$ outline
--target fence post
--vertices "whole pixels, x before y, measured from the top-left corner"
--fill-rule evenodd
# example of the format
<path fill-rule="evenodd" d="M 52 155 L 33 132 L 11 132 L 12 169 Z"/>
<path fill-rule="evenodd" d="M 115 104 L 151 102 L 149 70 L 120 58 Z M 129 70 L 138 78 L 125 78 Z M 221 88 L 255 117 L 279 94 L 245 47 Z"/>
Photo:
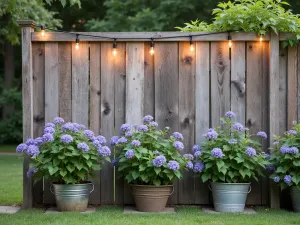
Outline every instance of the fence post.
<path fill-rule="evenodd" d="M 22 38 L 22 95 L 23 117 L 23 141 L 27 141 L 25 140 L 33 137 L 33 83 L 32 60 L 32 51 L 31 34 L 34 30 L 35 22 L 31 20 L 19 20 L 18 23 L 22 28 L 21 34 Z M 33 196 L 32 179 L 27 177 L 27 172 L 29 168 L 29 158 L 26 156 L 24 156 L 23 167 L 23 208 L 32 208 L 33 204 Z"/>
<path fill-rule="evenodd" d="M 269 111 L 270 113 L 269 118 L 270 124 L 269 122 L 270 140 L 270 146 L 273 142 L 273 135 L 280 135 L 279 116 L 279 107 L 283 107 L 280 103 L 280 98 L 278 97 L 279 83 L 280 83 L 279 78 L 279 36 L 272 32 L 270 38 L 270 66 L 269 89 Z M 279 193 L 280 195 L 279 189 L 276 184 L 272 181 L 270 181 L 270 208 L 280 208 L 280 198 Z"/>

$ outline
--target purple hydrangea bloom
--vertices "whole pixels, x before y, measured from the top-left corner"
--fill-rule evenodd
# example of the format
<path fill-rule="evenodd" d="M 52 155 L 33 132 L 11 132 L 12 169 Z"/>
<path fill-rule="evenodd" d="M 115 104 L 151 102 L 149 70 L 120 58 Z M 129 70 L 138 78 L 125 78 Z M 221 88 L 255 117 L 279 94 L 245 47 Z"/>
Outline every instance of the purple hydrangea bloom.
<path fill-rule="evenodd" d="M 63 124 L 64 123 L 64 119 L 60 117 L 55 117 L 53 120 L 53 122 L 55 125 L 59 124 Z"/>
<path fill-rule="evenodd" d="M 148 127 L 145 125 L 139 125 L 135 128 L 140 132 L 147 132 L 148 131 Z"/>
<path fill-rule="evenodd" d="M 100 141 L 95 139 L 93 142 L 93 145 L 98 148 L 101 148 L 102 146 L 100 142 L 98 142 Z"/>
<path fill-rule="evenodd" d="M 75 124 L 69 122 L 67 123 L 62 126 L 62 130 L 64 131 L 68 131 L 79 132 L 79 128 L 73 125 Z"/>
<path fill-rule="evenodd" d="M 225 117 L 228 118 L 230 118 L 231 119 L 236 117 L 235 113 L 231 111 L 229 111 L 225 113 Z"/>
<path fill-rule="evenodd" d="M 94 134 L 93 131 L 89 130 L 85 130 L 84 129 L 83 134 L 90 139 L 93 139 L 94 138 Z"/>
<path fill-rule="evenodd" d="M 160 152 L 156 150 L 152 153 L 155 155 L 159 155 L 160 153 Z"/>
<path fill-rule="evenodd" d="M 72 142 L 73 141 L 73 137 L 71 135 L 65 134 L 66 135 L 62 135 L 60 139 L 62 143 L 63 143 L 67 144 Z"/>
<path fill-rule="evenodd" d="M 290 150 L 290 154 L 298 154 L 299 153 L 299 149 L 296 147 L 291 147 Z"/>
<path fill-rule="evenodd" d="M 116 158 L 112 160 L 112 164 L 114 167 L 118 165 L 119 161 L 119 160 L 120 159 Z"/>
<path fill-rule="evenodd" d="M 253 148 L 249 147 L 245 150 L 245 154 L 249 156 L 250 157 L 252 157 L 256 156 L 256 150 Z"/>
<path fill-rule="evenodd" d="M 267 139 L 267 134 L 263 131 L 259 131 L 256 135 L 265 139 Z"/>
<path fill-rule="evenodd" d="M 268 153 L 262 152 L 262 154 L 268 161 L 270 158 L 270 154 Z"/>
<path fill-rule="evenodd" d="M 105 145 L 107 141 L 105 137 L 100 135 L 98 136 L 97 137 L 96 135 L 95 140 L 98 140 L 100 144 L 104 145 L 104 143 Z"/>
<path fill-rule="evenodd" d="M 128 138 L 132 137 L 132 132 L 128 131 L 130 132 L 126 132 L 125 137 Z"/>
<path fill-rule="evenodd" d="M 35 158 L 40 152 L 38 146 L 34 145 L 29 145 L 26 151 L 27 155 L 32 156 L 30 157 Z"/>
<path fill-rule="evenodd" d="M 201 173 L 203 170 L 205 166 L 204 165 L 202 162 L 197 162 L 194 164 L 193 171 L 196 173 Z"/>
<path fill-rule="evenodd" d="M 274 177 L 274 182 L 278 183 L 280 181 L 280 177 L 279 176 L 275 176 L 277 177 Z"/>
<path fill-rule="evenodd" d="M 55 124 L 53 123 L 46 123 L 45 128 L 48 127 L 50 127 L 55 128 Z"/>
<path fill-rule="evenodd" d="M 19 153 L 23 152 L 27 150 L 28 146 L 27 144 L 21 143 L 23 144 L 19 144 L 16 149 L 16 152 Z"/>
<path fill-rule="evenodd" d="M 175 132 L 171 135 L 177 140 L 184 140 L 184 139 L 182 134 L 178 132 Z"/>
<path fill-rule="evenodd" d="M 152 161 L 153 166 L 157 167 L 161 167 L 165 162 L 166 164 L 166 160 L 165 156 L 161 155 L 158 156 L 154 159 Z"/>
<path fill-rule="evenodd" d="M 264 168 L 268 171 L 271 172 L 272 172 L 276 170 L 275 166 L 272 164 L 268 165 Z"/>
<path fill-rule="evenodd" d="M 174 160 L 170 160 L 172 161 L 169 161 L 168 166 L 168 168 L 174 171 L 178 170 L 180 167 L 178 162 Z"/>
<path fill-rule="evenodd" d="M 283 154 L 298 154 L 299 152 L 298 148 L 296 147 L 289 147 L 284 145 L 280 148 L 280 152 Z"/>
<path fill-rule="evenodd" d="M 210 128 L 207 133 L 203 135 L 205 137 L 209 139 L 216 139 L 218 136 L 218 134 L 214 129 Z"/>
<path fill-rule="evenodd" d="M 41 146 L 43 144 L 44 144 L 43 138 L 41 137 L 39 137 L 35 139 L 35 141 L 36 145 Z"/>
<path fill-rule="evenodd" d="M 30 177 L 37 172 L 37 169 L 35 168 L 30 168 L 27 172 L 27 177 L 29 178 Z"/>
<path fill-rule="evenodd" d="M 190 161 L 189 160 L 186 164 L 186 168 L 189 169 L 193 169 L 194 166 L 192 162 Z"/>
<path fill-rule="evenodd" d="M 202 153 L 201 151 L 196 151 L 194 154 L 195 159 L 196 158 L 201 157 Z"/>
<path fill-rule="evenodd" d="M 120 131 L 124 133 L 131 130 L 131 126 L 128 124 L 124 124 L 120 127 Z"/>
<path fill-rule="evenodd" d="M 124 137 L 122 137 L 118 139 L 117 144 L 122 144 L 127 143 L 128 140 Z"/>
<path fill-rule="evenodd" d="M 44 130 L 44 134 L 48 133 L 53 134 L 55 131 L 55 129 L 51 127 L 46 127 Z"/>
<path fill-rule="evenodd" d="M 184 154 L 183 157 L 189 160 L 193 160 L 194 158 L 195 157 L 191 154 Z"/>
<path fill-rule="evenodd" d="M 236 144 L 239 142 L 235 139 L 232 139 L 227 142 L 231 145 Z"/>
<path fill-rule="evenodd" d="M 151 123 L 149 122 L 153 121 L 153 117 L 149 115 L 146 115 L 143 119 L 143 123 L 146 124 Z"/>
<path fill-rule="evenodd" d="M 125 152 L 125 156 L 128 160 L 129 159 L 133 158 L 135 154 L 134 151 L 135 150 L 127 150 L 126 154 Z"/>
<path fill-rule="evenodd" d="M 173 145 L 176 149 L 181 151 L 182 149 L 183 151 L 184 147 L 183 143 L 179 141 L 175 141 Z"/>
<path fill-rule="evenodd" d="M 77 148 L 83 150 L 81 151 L 88 152 L 89 151 L 89 147 L 86 143 L 82 142 L 82 143 L 77 144 Z"/>
<path fill-rule="evenodd" d="M 48 133 L 47 133 L 43 135 L 42 140 L 43 138 L 43 143 L 52 142 L 54 141 L 54 138 L 52 134 Z"/>
<path fill-rule="evenodd" d="M 76 123 L 74 123 L 72 124 L 75 129 L 78 130 L 78 131 L 86 128 L 84 125 Z"/>
<path fill-rule="evenodd" d="M 131 142 L 132 146 L 137 147 L 141 145 L 140 141 L 136 140 L 134 140 Z"/>
<path fill-rule="evenodd" d="M 194 145 L 192 149 L 193 152 L 201 151 L 201 147 L 198 145 Z"/>
<path fill-rule="evenodd" d="M 290 135 L 296 135 L 297 133 L 297 131 L 295 130 L 291 130 L 287 131 L 287 134 Z"/>
<path fill-rule="evenodd" d="M 102 146 L 104 147 L 100 147 L 98 150 L 98 152 L 101 156 L 106 157 L 110 156 L 111 154 L 111 150 L 106 146 Z"/>
<path fill-rule="evenodd" d="M 236 123 L 233 125 L 233 129 L 237 131 L 241 132 L 245 130 L 243 125 L 240 123 Z"/>
<path fill-rule="evenodd" d="M 216 158 L 220 158 L 224 157 L 224 155 L 221 149 L 219 148 L 214 148 L 213 150 L 212 148 L 211 155 Z"/>
<path fill-rule="evenodd" d="M 26 143 L 28 146 L 31 145 L 36 145 L 36 143 L 34 139 L 30 138 L 26 141 Z"/>
<path fill-rule="evenodd" d="M 275 141 L 274 143 L 273 141 L 273 145 L 278 145 L 279 143 L 279 141 Z"/>
<path fill-rule="evenodd" d="M 119 139 L 119 137 L 117 136 L 113 136 L 110 140 L 110 144 L 111 146 L 115 146 L 117 143 Z"/>
<path fill-rule="evenodd" d="M 285 182 L 283 183 L 290 184 L 292 181 L 292 176 L 290 175 L 285 175 L 283 181 Z"/>
<path fill-rule="evenodd" d="M 152 121 L 148 124 L 152 127 L 158 127 L 158 123 L 154 121 Z"/>

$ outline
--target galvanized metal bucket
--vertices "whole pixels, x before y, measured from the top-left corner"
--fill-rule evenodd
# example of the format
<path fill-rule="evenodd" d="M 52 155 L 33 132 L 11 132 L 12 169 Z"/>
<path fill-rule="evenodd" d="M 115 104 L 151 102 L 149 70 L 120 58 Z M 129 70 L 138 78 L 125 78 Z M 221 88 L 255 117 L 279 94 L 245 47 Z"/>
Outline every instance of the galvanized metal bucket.
<path fill-rule="evenodd" d="M 130 185 L 130 188 L 135 200 L 136 206 L 138 211 L 145 212 L 161 212 L 165 209 L 169 196 L 173 193 L 174 189 L 173 185 L 163 185 L 159 186 L 147 185 Z"/>
<path fill-rule="evenodd" d="M 212 192 L 215 211 L 220 212 L 243 212 L 244 210 L 247 197 L 248 193 L 250 193 L 251 189 L 250 183 L 223 183 L 213 182 L 209 187 Z"/>
<path fill-rule="evenodd" d="M 94 189 L 94 185 L 91 183 L 86 183 L 82 184 L 52 184 L 50 188 L 50 190 L 55 196 L 57 207 L 59 211 L 72 211 L 83 212 L 87 210 L 89 195 Z M 91 191 L 89 191 L 89 186 L 91 185 L 93 186 Z M 54 191 L 53 189 L 54 186 Z"/>
<path fill-rule="evenodd" d="M 292 199 L 293 207 L 296 212 L 300 212 L 300 188 L 298 187 L 294 187 L 294 186 L 290 188 L 291 195 Z"/>

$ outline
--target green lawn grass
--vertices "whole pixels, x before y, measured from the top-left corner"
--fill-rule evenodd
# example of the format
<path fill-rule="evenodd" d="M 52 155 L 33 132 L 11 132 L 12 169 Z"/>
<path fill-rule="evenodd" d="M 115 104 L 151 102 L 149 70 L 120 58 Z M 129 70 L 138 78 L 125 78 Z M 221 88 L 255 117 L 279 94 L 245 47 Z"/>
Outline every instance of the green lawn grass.
<path fill-rule="evenodd" d="M 95 224 L 99 225 L 103 224 L 112 225 L 133 225 L 137 224 L 146 225 L 185 225 L 183 224 L 191 225 L 195 224 L 206 225 L 296 225 L 300 224 L 300 214 L 290 212 L 278 211 L 267 211 L 263 209 L 258 210 L 258 213 L 254 215 L 234 214 L 207 214 L 201 211 L 200 208 L 186 207 L 177 209 L 176 214 L 168 214 L 128 215 L 124 215 L 121 208 L 113 207 L 102 207 L 97 212 L 90 214 L 71 213 L 49 214 L 44 214 L 42 210 L 24 210 L 12 215 L 0 215 L 0 224 L 11 225 L 25 224 L 44 225 L 60 225 L 64 224 L 77 225 L 89 224 L 90 225 Z"/>
<path fill-rule="evenodd" d="M 1 155 L 0 153 L 0 205 L 20 205 L 22 201 L 22 192 L 23 188 L 22 181 L 23 178 L 22 167 L 23 158 L 21 156 L 13 155 Z"/>
<path fill-rule="evenodd" d="M 0 145 L 0 153 L 3 152 L 10 152 L 15 153 L 16 151 L 16 149 L 17 145 Z"/>

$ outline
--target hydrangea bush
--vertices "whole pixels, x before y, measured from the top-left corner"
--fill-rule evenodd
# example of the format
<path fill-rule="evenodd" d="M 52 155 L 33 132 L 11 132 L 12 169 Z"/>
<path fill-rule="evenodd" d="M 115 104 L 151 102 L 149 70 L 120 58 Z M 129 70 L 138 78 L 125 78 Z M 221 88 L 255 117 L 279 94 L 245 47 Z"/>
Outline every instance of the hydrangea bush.
<path fill-rule="evenodd" d="M 275 140 L 273 144 L 273 149 L 270 161 L 271 162 L 270 169 L 273 172 L 270 178 L 274 180 L 282 189 L 286 188 L 290 186 L 296 186 L 300 188 L 300 155 L 299 151 L 300 145 L 300 124 L 293 122 L 294 125 L 292 129 L 286 132 L 283 137 L 275 136 Z"/>
<path fill-rule="evenodd" d="M 89 179 L 95 169 L 99 170 L 100 164 L 105 160 L 110 161 L 111 150 L 106 145 L 106 139 L 102 136 L 95 136 L 93 132 L 86 129 L 83 125 L 75 123 L 64 123 L 64 120 L 59 117 L 55 117 L 52 123 L 46 123 L 43 136 L 35 139 L 29 139 L 24 143 L 18 145 L 16 151 L 26 153 L 31 159 L 31 167 L 26 176 L 34 176 L 35 180 L 38 180 L 44 177 L 55 183 L 64 184 L 77 184 L 82 183 Z"/>
<path fill-rule="evenodd" d="M 199 173 L 204 183 L 208 180 L 215 182 L 238 183 L 248 183 L 253 178 L 257 180 L 258 175 L 262 176 L 265 168 L 268 165 L 267 154 L 261 152 L 261 139 L 266 139 L 267 137 L 266 133 L 262 131 L 259 132 L 255 135 L 251 135 L 248 128 L 244 127 L 241 123 L 233 122 L 236 114 L 230 111 L 226 113 L 224 118 L 221 118 L 222 125 L 214 129 L 209 129 L 207 133 L 203 135 L 205 137 L 205 141 L 200 146 L 196 145 L 193 147 L 194 155 L 194 165 L 193 169 L 195 173 Z"/>
<path fill-rule="evenodd" d="M 114 166 L 117 166 L 119 172 L 124 176 L 128 183 L 132 184 L 149 185 L 171 185 L 176 178 L 182 178 L 182 171 L 185 169 L 191 169 L 193 166 L 192 160 L 194 155 L 187 154 L 183 156 L 180 152 L 184 149 L 184 145 L 182 142 L 183 136 L 180 132 L 175 132 L 170 135 L 170 128 L 166 127 L 163 131 L 158 129 L 158 124 L 154 121 L 152 116 L 145 116 L 143 120 L 143 125 L 136 125 L 132 127 L 128 124 L 123 124 L 120 129 L 124 136 L 119 137 L 115 136 L 111 138 L 111 145 L 116 147 L 116 157 L 113 161 Z"/>

